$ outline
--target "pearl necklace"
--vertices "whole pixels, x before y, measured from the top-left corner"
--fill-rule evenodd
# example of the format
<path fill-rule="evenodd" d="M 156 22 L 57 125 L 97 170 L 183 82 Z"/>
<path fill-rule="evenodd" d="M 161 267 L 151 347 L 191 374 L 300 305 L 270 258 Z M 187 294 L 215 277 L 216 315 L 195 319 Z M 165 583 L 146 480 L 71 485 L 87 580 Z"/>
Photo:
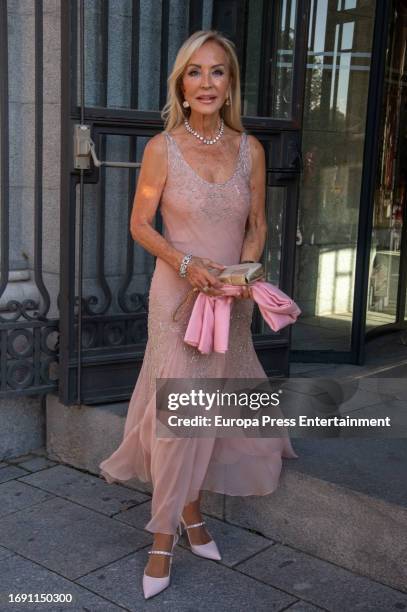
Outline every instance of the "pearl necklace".
<path fill-rule="evenodd" d="M 207 139 L 203 136 L 201 135 L 191 127 L 187 119 L 185 117 L 184 122 L 184 124 L 187 131 L 196 137 L 200 140 L 205 144 L 214 144 L 220 139 L 223 134 L 224 130 L 224 122 L 222 118 L 220 121 L 220 128 L 218 134 L 215 138 L 211 139 Z"/>

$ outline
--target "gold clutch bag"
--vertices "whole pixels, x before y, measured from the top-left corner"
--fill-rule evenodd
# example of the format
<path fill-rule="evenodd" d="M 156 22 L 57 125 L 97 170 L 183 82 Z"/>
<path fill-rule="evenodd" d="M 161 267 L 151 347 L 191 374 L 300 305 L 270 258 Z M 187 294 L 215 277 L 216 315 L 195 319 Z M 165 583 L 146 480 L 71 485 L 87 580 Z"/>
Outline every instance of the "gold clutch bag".
<path fill-rule="evenodd" d="M 213 274 L 217 276 L 217 278 L 227 284 L 236 285 L 248 285 L 252 282 L 264 277 L 264 270 L 261 263 L 242 263 L 228 266 L 218 275 L 218 271 L 212 268 Z M 180 309 L 198 290 L 195 288 L 189 291 L 176 309 L 173 314 L 173 320 L 177 322 L 177 314 Z"/>
<path fill-rule="evenodd" d="M 259 279 L 264 276 L 264 271 L 261 263 L 244 263 L 227 266 L 218 276 L 219 280 L 227 284 L 236 285 L 247 285 Z"/>

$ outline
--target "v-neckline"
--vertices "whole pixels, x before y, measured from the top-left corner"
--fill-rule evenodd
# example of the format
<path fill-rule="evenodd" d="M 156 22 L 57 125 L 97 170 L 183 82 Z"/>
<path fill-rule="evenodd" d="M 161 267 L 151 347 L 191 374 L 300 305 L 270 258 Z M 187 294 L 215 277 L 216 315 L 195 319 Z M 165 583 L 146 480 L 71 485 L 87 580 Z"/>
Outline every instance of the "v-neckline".
<path fill-rule="evenodd" d="M 240 167 L 241 156 L 242 154 L 243 140 L 245 132 L 242 132 L 239 144 L 239 147 L 234 170 L 233 174 L 225 181 L 220 183 L 216 182 L 209 181 L 205 179 L 197 173 L 195 169 L 187 162 L 177 142 L 173 136 L 168 132 L 166 132 L 171 139 L 174 143 L 179 153 L 180 157 L 183 162 L 193 173 L 196 177 L 204 183 L 209 185 L 216 186 L 220 186 L 227 185 L 236 175 Z"/>

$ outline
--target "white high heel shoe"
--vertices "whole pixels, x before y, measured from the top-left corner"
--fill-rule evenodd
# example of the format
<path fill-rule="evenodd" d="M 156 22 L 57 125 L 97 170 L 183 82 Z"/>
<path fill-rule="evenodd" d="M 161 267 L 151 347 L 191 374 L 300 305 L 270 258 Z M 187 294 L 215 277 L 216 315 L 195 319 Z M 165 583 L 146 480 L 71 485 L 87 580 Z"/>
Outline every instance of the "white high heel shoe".
<path fill-rule="evenodd" d="M 175 546 L 180 536 L 176 533 L 174 536 L 171 552 L 167 551 L 159 550 L 152 550 L 148 551 L 148 554 L 158 554 L 170 557 L 169 572 L 167 576 L 161 577 L 155 577 L 147 575 L 144 570 L 143 579 L 143 590 L 145 599 L 150 598 L 159 593 L 169 586 L 170 582 L 171 569 L 173 557 L 173 551 Z"/>
<path fill-rule="evenodd" d="M 187 534 L 190 547 L 192 552 L 197 555 L 208 559 L 217 560 L 221 560 L 221 556 L 217 546 L 213 539 L 209 542 L 205 544 L 198 545 L 192 544 L 189 536 L 188 529 L 199 527 L 206 524 L 205 521 L 189 525 L 188 526 L 181 515 L 181 522 L 179 525 L 179 529 L 180 537 L 182 534 L 182 523 L 186 529 Z"/>

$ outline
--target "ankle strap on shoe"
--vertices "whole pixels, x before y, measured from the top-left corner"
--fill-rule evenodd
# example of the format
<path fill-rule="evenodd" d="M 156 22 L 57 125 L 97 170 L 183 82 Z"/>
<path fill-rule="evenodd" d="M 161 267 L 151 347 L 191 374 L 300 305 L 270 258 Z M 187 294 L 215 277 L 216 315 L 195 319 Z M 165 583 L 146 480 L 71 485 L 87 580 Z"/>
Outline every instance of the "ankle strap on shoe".
<path fill-rule="evenodd" d="M 187 529 L 192 528 L 199 527 L 205 524 L 205 521 L 203 521 L 201 522 L 189 525 L 185 525 Z"/>
<path fill-rule="evenodd" d="M 149 553 L 147 554 L 158 554 L 168 556 L 173 556 L 173 554 L 172 552 L 156 550 L 151 550 L 147 552 Z"/>

